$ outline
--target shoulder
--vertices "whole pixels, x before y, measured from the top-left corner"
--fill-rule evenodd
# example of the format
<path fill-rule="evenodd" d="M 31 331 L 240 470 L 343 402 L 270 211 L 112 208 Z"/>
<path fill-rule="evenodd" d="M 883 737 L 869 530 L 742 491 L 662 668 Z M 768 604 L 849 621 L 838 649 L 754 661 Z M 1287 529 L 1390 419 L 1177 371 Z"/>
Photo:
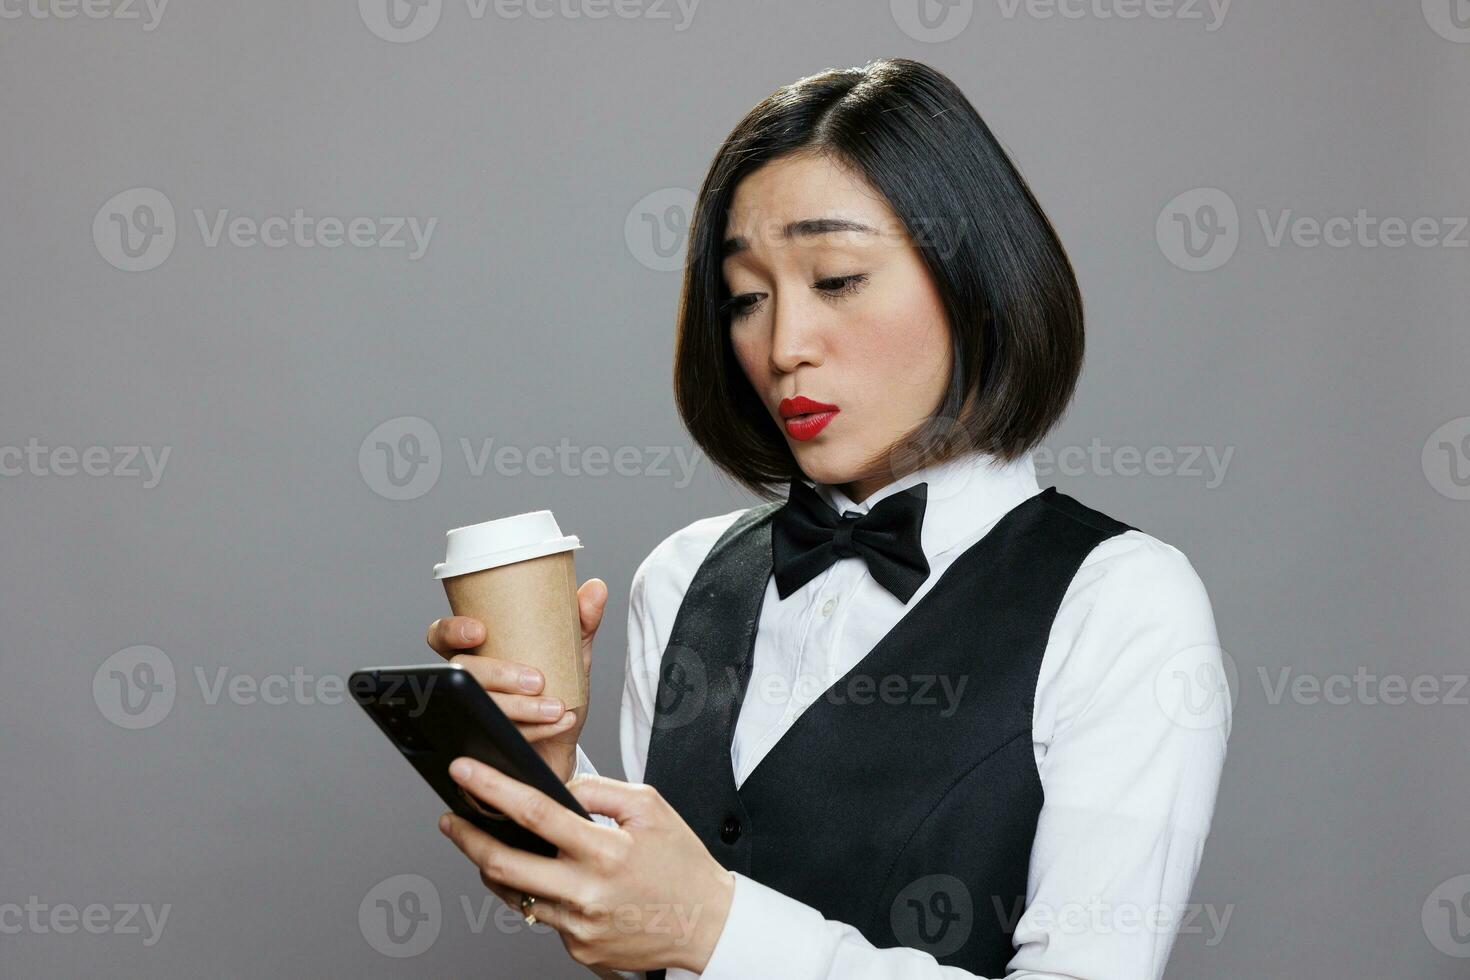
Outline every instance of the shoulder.
<path fill-rule="evenodd" d="M 1171 610 L 1177 615 L 1195 615 L 1209 611 L 1209 600 L 1204 584 L 1190 560 L 1180 549 L 1148 533 L 1135 529 L 1129 529 L 1098 544 L 1081 563 L 1076 584 L 1092 594 L 1093 602 L 1105 602 L 1109 608 L 1145 616 Z"/>
<path fill-rule="evenodd" d="M 741 517 L 754 508 L 742 508 L 723 514 L 699 519 L 671 533 L 662 539 L 639 564 L 632 578 L 631 601 L 635 606 L 646 608 L 677 608 L 695 573 L 723 534 Z"/>
<path fill-rule="evenodd" d="M 1194 702 L 1210 716 L 1185 719 L 1229 731 L 1229 694 L 1215 688 L 1227 678 L 1228 660 L 1220 645 L 1211 602 L 1204 584 L 1188 557 L 1178 548 L 1146 532 L 1130 529 L 1101 542 L 1084 559 L 1062 602 L 1057 618 L 1056 665 L 1063 693 L 1060 716 L 1107 710 L 1107 705 L 1130 706 L 1129 715 L 1141 717 L 1140 705 L 1174 715 L 1186 709 L 1186 703 L 1171 705 L 1180 683 L 1204 685 Z"/>

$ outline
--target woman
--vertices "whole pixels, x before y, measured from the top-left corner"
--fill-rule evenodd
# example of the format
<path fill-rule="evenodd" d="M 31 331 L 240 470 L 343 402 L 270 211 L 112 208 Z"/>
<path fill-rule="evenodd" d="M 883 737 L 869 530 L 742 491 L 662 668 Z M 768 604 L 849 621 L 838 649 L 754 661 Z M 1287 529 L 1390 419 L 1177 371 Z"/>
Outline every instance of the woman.
<path fill-rule="evenodd" d="M 575 742 L 585 719 L 540 701 L 506 664 L 454 652 L 479 643 L 483 624 L 455 617 L 430 626 L 430 646 L 473 672 L 600 822 L 590 824 L 484 765 L 458 759 L 451 772 L 471 792 L 559 845 L 555 860 L 511 850 L 449 813 L 440 824 L 502 900 L 557 929 L 573 958 L 604 975 L 611 969 L 713 978 L 1046 977 L 1139 979 L 1162 976 L 1209 829 L 1229 726 L 1228 700 L 1187 701 L 1178 679 L 1221 668 L 1208 596 L 1184 555 L 1153 537 L 1037 484 L 1029 453 L 1066 409 L 1083 354 L 1082 306 L 1071 267 L 1046 215 L 972 106 L 943 74 L 900 58 L 799 79 L 756 106 L 725 141 L 702 187 L 691 228 L 676 355 L 676 403 L 688 429 L 713 462 L 769 503 L 693 522 L 659 543 L 633 576 L 620 748 L 629 784 L 596 776 Z M 579 590 L 586 662 L 608 593 L 595 578 Z"/>

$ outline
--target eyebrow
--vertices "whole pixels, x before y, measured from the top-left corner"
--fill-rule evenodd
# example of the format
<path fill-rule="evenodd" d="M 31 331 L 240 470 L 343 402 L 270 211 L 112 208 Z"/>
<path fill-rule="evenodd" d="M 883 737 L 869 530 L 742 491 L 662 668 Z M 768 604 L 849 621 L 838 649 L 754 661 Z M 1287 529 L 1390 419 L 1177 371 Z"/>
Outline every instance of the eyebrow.
<path fill-rule="evenodd" d="M 855 220 L 837 217 L 806 219 L 787 224 L 782 231 L 782 238 L 788 240 L 799 237 L 813 237 L 843 231 L 851 231 L 875 233 L 875 229 Z M 725 239 L 721 249 L 721 258 L 727 258 L 749 249 L 749 241 L 740 235 Z"/>

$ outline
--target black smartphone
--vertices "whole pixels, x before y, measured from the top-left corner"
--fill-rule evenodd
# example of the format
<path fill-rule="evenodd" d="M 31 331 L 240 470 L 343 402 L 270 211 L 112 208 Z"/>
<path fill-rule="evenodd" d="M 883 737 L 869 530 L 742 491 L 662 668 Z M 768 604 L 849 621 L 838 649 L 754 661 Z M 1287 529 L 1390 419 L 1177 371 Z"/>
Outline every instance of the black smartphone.
<path fill-rule="evenodd" d="M 456 663 L 362 668 L 348 677 L 352 696 L 443 800 L 456 813 L 508 845 L 549 857 L 557 855 L 557 847 L 462 789 L 448 773 L 448 765 L 459 756 L 471 757 L 535 788 L 588 820 L 592 818 L 472 675 Z"/>

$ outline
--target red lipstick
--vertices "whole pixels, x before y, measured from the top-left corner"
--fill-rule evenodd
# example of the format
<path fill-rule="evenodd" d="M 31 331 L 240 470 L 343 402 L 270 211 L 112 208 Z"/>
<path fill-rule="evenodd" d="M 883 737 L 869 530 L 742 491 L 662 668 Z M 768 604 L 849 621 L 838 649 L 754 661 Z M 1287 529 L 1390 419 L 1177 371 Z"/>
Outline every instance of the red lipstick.
<path fill-rule="evenodd" d="M 810 440 L 820 433 L 831 421 L 839 411 L 838 405 L 818 402 L 803 396 L 797 396 L 793 398 L 783 398 L 779 404 L 778 411 L 784 421 L 786 430 L 792 438 L 802 441 Z"/>

